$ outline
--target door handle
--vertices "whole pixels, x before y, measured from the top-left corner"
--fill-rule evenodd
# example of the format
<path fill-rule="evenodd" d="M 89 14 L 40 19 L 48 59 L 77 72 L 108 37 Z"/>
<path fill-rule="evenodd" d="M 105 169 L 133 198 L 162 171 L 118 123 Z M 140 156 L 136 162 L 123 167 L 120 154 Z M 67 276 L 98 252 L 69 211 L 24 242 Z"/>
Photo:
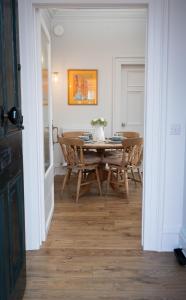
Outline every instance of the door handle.
<path fill-rule="evenodd" d="M 20 110 L 18 108 L 14 107 L 12 107 L 6 114 L 4 111 L 3 107 L 1 107 L 0 115 L 1 119 L 1 126 L 5 125 L 4 124 L 4 122 L 7 118 L 14 126 L 15 124 L 18 128 L 19 129 L 24 129 L 23 122 L 23 117 Z"/>

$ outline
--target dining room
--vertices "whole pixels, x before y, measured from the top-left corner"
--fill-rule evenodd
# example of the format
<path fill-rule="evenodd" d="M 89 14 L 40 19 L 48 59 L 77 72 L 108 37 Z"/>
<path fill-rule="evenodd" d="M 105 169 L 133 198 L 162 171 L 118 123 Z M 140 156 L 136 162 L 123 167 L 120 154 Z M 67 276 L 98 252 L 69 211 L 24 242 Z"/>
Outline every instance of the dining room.
<path fill-rule="evenodd" d="M 144 101 L 145 77 L 145 57 L 147 12 L 146 8 L 110 10 L 91 10 L 53 9 L 42 9 L 38 16 L 40 38 L 39 47 L 41 55 L 41 86 L 40 97 L 42 98 L 41 115 L 43 122 L 44 142 L 40 149 L 41 158 L 44 153 L 44 208 L 44 216 L 43 237 L 45 241 L 43 250 L 73 252 L 84 261 L 84 255 L 89 257 L 91 269 L 96 258 L 90 256 L 93 250 L 102 257 L 105 253 L 108 257 L 117 252 L 119 256 L 125 251 L 136 251 L 141 254 L 142 246 L 142 213 L 143 171 Z M 69 275 L 73 282 L 73 274 Z M 96 272 L 99 273 L 100 263 Z M 36 271 L 38 266 L 32 266 Z M 87 276 L 87 282 L 91 279 Z"/>
<path fill-rule="evenodd" d="M 144 105 L 145 65 L 146 30 L 147 12 L 145 8 L 140 9 L 90 10 L 69 10 L 51 9 L 50 13 L 53 17 L 51 27 L 51 45 L 52 71 L 53 125 L 58 128 L 59 134 L 68 131 L 81 131 L 93 133 L 95 127 L 90 124 L 93 119 L 104 117 L 108 125 L 104 126 L 104 132 L 105 138 L 111 138 L 116 132 L 123 131 L 137 131 L 143 137 L 144 125 Z M 85 101 L 77 98 L 73 102 L 71 94 L 75 91 L 70 91 L 70 87 L 73 83 L 73 77 L 85 77 L 85 85 L 81 82 L 78 84 L 86 88 L 87 76 L 92 76 L 92 83 L 89 79 L 89 85 L 93 84 L 96 87 L 89 87 L 89 100 Z M 63 165 L 64 161 L 59 144 L 54 144 L 54 166 L 56 175 L 64 174 Z M 91 98 L 91 93 L 95 93 L 95 97 Z M 46 19 L 46 10 L 43 15 Z M 55 140 L 56 142 L 56 133 L 54 130 Z M 58 29 L 60 33 L 56 33 Z"/>
<path fill-rule="evenodd" d="M 53 162 L 55 178 L 55 188 L 61 190 L 58 196 L 62 206 L 64 199 L 64 195 L 68 195 L 68 201 L 76 207 L 77 202 L 82 206 L 84 201 L 92 203 L 91 196 L 98 195 L 98 204 L 100 200 L 100 187 L 96 193 L 96 183 L 88 184 L 88 188 L 78 186 L 78 176 L 81 172 L 69 167 L 68 159 L 64 149 L 66 146 L 58 138 L 75 138 L 83 141 L 82 151 L 83 155 L 89 155 L 98 156 L 100 161 L 97 165 L 98 174 L 101 179 L 101 199 L 116 198 L 115 205 L 118 210 L 117 202 L 130 205 L 131 192 L 135 194 L 134 199 L 138 199 L 135 214 L 138 224 L 136 228 L 138 237 L 138 249 L 141 249 L 143 165 L 142 160 L 144 123 L 145 58 L 147 13 L 146 8 L 138 8 L 106 10 L 90 10 L 54 9 L 42 10 L 42 23 L 46 33 L 47 29 L 50 34 L 51 51 L 52 95 L 52 104 L 53 136 L 54 141 Z M 125 141 L 128 138 L 139 139 L 138 158 L 134 166 L 131 160 L 132 154 L 128 164 L 116 166 L 109 164 L 112 156 L 122 156 Z M 92 176 L 82 169 L 82 181 Z M 119 184 L 113 183 L 116 178 L 116 172 Z M 46 103 L 43 111 L 45 116 Z M 86 190 L 81 195 L 82 189 Z M 135 217 L 131 222 L 136 222 Z M 126 211 L 126 205 L 122 209 Z"/>
<path fill-rule="evenodd" d="M 145 98 L 144 94 L 145 86 L 145 53 L 146 43 L 147 9 L 143 8 L 107 9 L 98 10 L 94 9 L 64 9 L 54 8 L 42 9 L 37 16 L 37 20 L 40 37 L 38 43 L 38 61 L 41 56 L 41 67 L 42 71 L 40 96 L 43 104 L 40 108 L 40 115 L 43 120 L 44 143 L 40 148 L 42 161 L 42 151 L 44 155 L 44 167 L 45 171 L 44 184 L 45 211 L 44 216 L 45 221 L 44 236 L 46 236 L 51 220 L 54 207 L 53 184 L 53 169 L 55 176 L 65 176 L 67 163 L 58 138 L 69 132 L 81 132 L 76 137 L 91 135 L 89 144 L 102 141 L 102 159 L 105 153 L 117 146 L 115 150 L 122 145 L 123 133 L 134 133 L 134 138 L 144 137 L 144 122 Z M 143 171 L 141 155 L 139 162 L 140 167 L 134 168 L 135 172 L 129 166 L 127 172 L 131 173 L 136 188 L 139 180 L 142 186 L 142 175 Z M 94 151 L 101 152 L 101 150 L 95 148 Z M 96 120 L 102 123 L 96 125 Z M 127 195 L 129 190 L 130 182 L 127 189 Z M 98 131 L 102 130 L 101 137 Z M 40 72 L 40 64 L 37 71 Z"/>
<path fill-rule="evenodd" d="M 42 89 L 41 93 L 44 134 L 44 143 L 41 149 L 44 153 L 44 160 L 45 174 L 44 181 L 45 231 L 47 236 L 46 247 L 55 226 L 55 216 L 60 216 L 60 224 L 66 223 L 64 229 L 68 232 L 61 243 L 65 245 L 69 239 L 74 243 L 81 243 L 82 239 L 86 241 L 86 233 L 80 229 L 88 222 L 91 239 L 87 243 L 94 243 L 95 247 L 101 247 L 100 241 L 96 246 L 95 240 L 96 236 L 103 240 L 103 245 L 109 243 L 113 247 L 125 249 L 131 248 L 140 251 L 142 247 L 142 214 L 143 168 L 144 120 L 145 60 L 147 13 L 147 9 L 143 8 L 107 9 L 98 10 L 94 9 L 63 9 L 53 8 L 41 10 L 39 18 L 41 40 L 40 44 L 42 73 Z M 70 217 L 70 224 L 64 221 Z M 54 169 L 54 184 L 52 178 Z M 63 235 L 61 231 L 56 233 Z"/>

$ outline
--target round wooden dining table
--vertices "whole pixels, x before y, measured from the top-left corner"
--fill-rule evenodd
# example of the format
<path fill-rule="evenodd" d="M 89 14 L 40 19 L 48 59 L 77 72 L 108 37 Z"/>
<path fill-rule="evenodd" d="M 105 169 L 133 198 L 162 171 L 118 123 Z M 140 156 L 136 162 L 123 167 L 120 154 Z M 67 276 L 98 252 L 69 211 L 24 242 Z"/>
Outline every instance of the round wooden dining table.
<path fill-rule="evenodd" d="M 123 148 L 122 142 L 115 142 L 110 140 L 107 140 L 103 141 L 92 141 L 84 144 L 83 147 L 84 149 L 91 150 L 96 150 L 99 155 L 102 158 L 100 159 L 104 158 L 105 151 L 108 150 L 118 150 Z M 107 171 L 105 168 L 105 164 L 101 162 L 100 163 L 99 169 L 100 177 L 101 182 L 105 181 L 107 178 Z"/>
<path fill-rule="evenodd" d="M 97 141 L 85 142 L 85 145 L 84 143 L 83 148 L 88 149 L 104 150 L 107 149 L 121 149 L 123 148 L 122 143 L 123 142 L 117 142 L 110 140 L 106 140 L 104 141 Z"/>

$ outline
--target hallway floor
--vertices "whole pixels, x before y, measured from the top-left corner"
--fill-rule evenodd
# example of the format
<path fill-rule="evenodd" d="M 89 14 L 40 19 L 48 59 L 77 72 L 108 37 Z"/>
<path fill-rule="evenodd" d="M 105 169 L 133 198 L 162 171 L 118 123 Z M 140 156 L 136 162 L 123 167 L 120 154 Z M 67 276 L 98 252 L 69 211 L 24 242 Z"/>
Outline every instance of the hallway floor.
<path fill-rule="evenodd" d="M 60 194 L 61 175 L 55 177 L 55 212 L 47 240 L 39 251 L 27 251 L 27 287 L 24 299 L 37 300 L 43 299 L 50 300 L 152 300 L 186 300 L 186 269 L 178 265 L 172 253 L 142 252 L 141 247 L 141 186 L 131 183 L 129 199 L 122 199 L 120 195 L 115 195 L 111 192 L 108 196 L 99 197 L 96 189 L 85 195 L 79 199 L 79 204 L 75 204 L 74 200 L 71 195 L 72 190 L 67 190 L 62 200 Z"/>

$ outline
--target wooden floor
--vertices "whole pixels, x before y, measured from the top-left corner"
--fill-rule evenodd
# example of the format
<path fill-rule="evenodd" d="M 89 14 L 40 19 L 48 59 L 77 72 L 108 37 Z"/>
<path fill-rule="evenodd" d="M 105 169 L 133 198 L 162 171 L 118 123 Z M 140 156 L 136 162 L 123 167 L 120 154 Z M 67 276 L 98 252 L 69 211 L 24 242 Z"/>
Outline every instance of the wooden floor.
<path fill-rule="evenodd" d="M 143 252 L 140 247 L 141 235 L 141 190 L 140 185 L 130 184 L 130 195 L 128 201 L 119 195 L 109 194 L 108 196 L 98 197 L 96 188 L 88 195 L 84 196 L 79 199 L 79 204 L 75 204 L 74 200 L 71 196 L 69 189 L 61 200 L 60 191 L 61 176 L 55 177 L 55 209 L 54 216 L 47 241 L 39 251 L 28 252 L 27 257 L 27 287 L 24 299 L 40 300 L 41 299 L 51 300 L 55 299 L 62 300 L 145 300 L 156 300 L 160 299 L 175 300 L 186 300 L 186 269 L 178 265 L 173 254 L 174 253 L 165 253 Z"/>

